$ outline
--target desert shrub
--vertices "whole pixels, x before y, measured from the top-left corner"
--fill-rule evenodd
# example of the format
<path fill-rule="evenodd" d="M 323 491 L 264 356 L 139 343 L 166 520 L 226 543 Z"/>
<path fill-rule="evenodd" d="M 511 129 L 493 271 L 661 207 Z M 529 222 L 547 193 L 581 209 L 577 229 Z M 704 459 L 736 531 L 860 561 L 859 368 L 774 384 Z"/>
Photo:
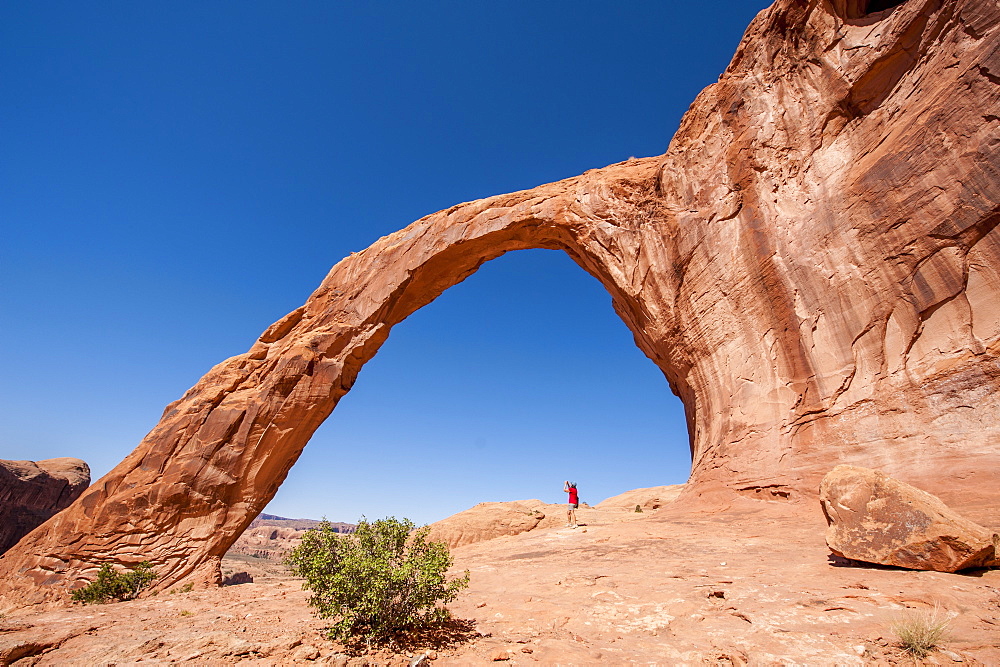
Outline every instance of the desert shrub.
<path fill-rule="evenodd" d="M 890 626 L 891 631 L 898 637 L 900 648 L 917 658 L 923 658 L 942 642 L 946 639 L 950 618 L 942 612 L 938 606 L 932 611 L 916 612 L 901 616 L 894 620 Z"/>
<path fill-rule="evenodd" d="M 305 578 L 303 588 L 313 591 L 308 603 L 316 608 L 319 616 L 335 621 L 328 631 L 329 638 L 341 640 L 363 639 L 368 643 L 383 641 L 395 634 L 439 624 L 449 620 L 450 614 L 443 605 L 454 600 L 460 590 L 468 586 L 469 573 L 447 582 L 446 574 L 453 561 L 445 543 L 427 541 L 428 526 L 414 532 L 414 524 L 410 520 L 391 517 L 370 523 L 362 519 L 352 535 L 337 534 L 326 519 L 318 527 L 305 533 L 300 544 L 292 550 L 286 560 L 294 574 Z"/>
<path fill-rule="evenodd" d="M 72 592 L 72 601 L 86 603 L 104 603 L 114 600 L 124 601 L 133 599 L 156 579 L 156 575 L 147 561 L 139 563 L 133 570 L 127 570 L 123 573 L 119 573 L 109 564 L 103 564 L 99 570 L 97 579 L 86 586 Z"/>

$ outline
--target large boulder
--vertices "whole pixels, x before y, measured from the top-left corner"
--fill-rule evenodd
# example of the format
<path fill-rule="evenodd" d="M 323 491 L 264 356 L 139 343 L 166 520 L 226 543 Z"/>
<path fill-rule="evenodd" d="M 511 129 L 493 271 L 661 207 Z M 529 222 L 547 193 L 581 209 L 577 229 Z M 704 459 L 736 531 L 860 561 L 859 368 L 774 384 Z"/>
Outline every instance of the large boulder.
<path fill-rule="evenodd" d="M 1000 552 L 1000 536 L 954 512 L 937 497 L 875 470 L 840 464 L 824 477 L 820 490 L 820 499 L 828 524 L 826 539 L 829 548 L 837 555 L 854 560 L 921 570 L 952 572 L 968 568 L 999 565 L 997 557 Z"/>
<path fill-rule="evenodd" d="M 38 461 L 26 461 L 0 460 L 0 553 L 7 551 L 25 535 L 60 511 L 69 506 L 90 485 L 90 470 L 87 464 L 80 459 L 64 457 Z"/>

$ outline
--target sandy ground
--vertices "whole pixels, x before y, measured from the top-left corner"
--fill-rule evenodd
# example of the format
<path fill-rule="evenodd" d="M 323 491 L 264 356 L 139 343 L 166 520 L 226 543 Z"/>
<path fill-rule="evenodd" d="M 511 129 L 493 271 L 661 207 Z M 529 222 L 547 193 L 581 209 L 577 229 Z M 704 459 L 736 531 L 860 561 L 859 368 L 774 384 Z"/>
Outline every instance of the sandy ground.
<path fill-rule="evenodd" d="M 353 665 L 406 665 L 427 652 L 436 664 L 692 664 L 806 664 L 810 665 L 913 664 L 897 647 L 890 625 L 897 617 L 934 610 L 951 617 L 948 640 L 925 663 L 1000 665 L 1000 570 L 953 574 L 851 566 L 832 558 L 823 541 L 824 522 L 818 508 L 740 499 L 724 513 L 691 514 L 676 506 L 645 514 L 581 510 L 582 528 L 549 528 L 454 549 L 456 571 L 471 570 L 472 584 L 451 607 L 459 623 L 456 641 L 428 637 L 398 651 L 349 656 L 344 647 L 322 637 L 323 622 L 313 616 L 305 603 L 307 593 L 277 565 L 249 557 L 225 560 L 225 571 L 244 569 L 254 575 L 254 583 L 209 590 L 169 593 L 130 602 L 95 606 L 54 606 L 15 611 L 0 620 L 0 663 L 51 665 L 77 664 L 98 665 L 168 662 L 286 664 L 311 661 Z"/>

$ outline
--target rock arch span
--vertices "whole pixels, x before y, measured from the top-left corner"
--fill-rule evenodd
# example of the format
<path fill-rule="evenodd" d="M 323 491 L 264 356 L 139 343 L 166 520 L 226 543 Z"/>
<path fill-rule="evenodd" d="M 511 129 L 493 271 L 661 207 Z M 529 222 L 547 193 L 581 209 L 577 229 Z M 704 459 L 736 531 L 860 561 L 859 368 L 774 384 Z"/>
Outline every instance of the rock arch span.
<path fill-rule="evenodd" d="M 632 160 L 533 189 L 462 204 L 424 218 L 338 263 L 304 305 L 270 327 L 248 352 L 220 363 L 163 414 L 161 421 L 128 457 L 73 504 L 0 557 L 0 594 L 15 605 L 61 594 L 106 562 L 153 561 L 165 588 L 183 580 L 217 582 L 219 558 L 275 492 L 299 453 L 397 323 L 489 260 L 513 249 L 561 249 L 604 284 L 640 348 L 657 364 L 685 405 L 694 459 L 687 501 L 707 503 L 739 493 L 770 500 L 813 495 L 823 473 L 837 463 L 860 463 L 917 482 L 952 502 L 977 489 L 997 489 L 1000 464 L 1000 263 L 1000 8 L 971 0 L 911 0 L 883 14 L 853 21 L 846 0 L 780 0 L 753 21 L 728 70 L 696 98 L 664 156 Z"/>

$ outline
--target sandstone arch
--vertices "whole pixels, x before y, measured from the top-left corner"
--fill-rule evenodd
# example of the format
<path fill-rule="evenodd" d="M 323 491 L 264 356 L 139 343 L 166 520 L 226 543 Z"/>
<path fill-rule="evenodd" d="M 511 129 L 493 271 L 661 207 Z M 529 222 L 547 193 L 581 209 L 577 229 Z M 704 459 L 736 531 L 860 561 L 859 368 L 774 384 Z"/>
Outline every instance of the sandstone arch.
<path fill-rule="evenodd" d="M 997 488 L 1000 475 L 1000 265 L 1000 28 L 1000 8 L 971 0 L 910 0 L 879 17 L 850 21 L 845 0 L 780 0 L 754 20 L 726 73 L 697 97 L 664 156 L 628 161 L 534 189 L 462 204 L 424 218 L 338 263 L 305 304 L 269 328 L 247 353 L 222 362 L 173 405 L 135 451 L 79 499 L 0 558 L 0 594 L 19 603 L 57 595 L 104 562 L 154 561 L 164 588 L 182 580 L 217 581 L 219 557 L 270 499 L 304 445 L 396 323 L 492 258 L 521 247 L 561 249 L 604 284 L 640 348 L 659 366 L 686 406 L 694 458 L 688 503 L 742 493 L 775 500 L 813 494 L 823 473 L 839 462 L 878 467 L 961 504 L 957 495 Z"/>

